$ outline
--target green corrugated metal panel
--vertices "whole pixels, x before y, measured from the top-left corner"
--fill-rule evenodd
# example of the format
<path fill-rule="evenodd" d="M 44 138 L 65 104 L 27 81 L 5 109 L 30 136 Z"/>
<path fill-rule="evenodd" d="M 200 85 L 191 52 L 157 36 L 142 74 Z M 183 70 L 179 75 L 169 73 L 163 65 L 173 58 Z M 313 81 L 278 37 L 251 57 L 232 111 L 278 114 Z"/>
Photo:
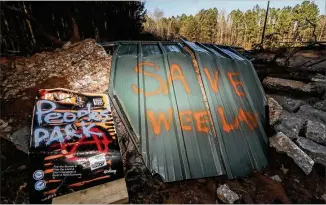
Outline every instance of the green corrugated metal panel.
<path fill-rule="evenodd" d="M 204 45 L 187 42 L 183 43 L 173 42 L 119 42 L 112 60 L 110 87 L 110 95 L 125 115 L 133 132 L 138 138 L 140 142 L 140 149 L 147 167 L 161 175 L 165 181 L 173 181 L 194 178 L 198 178 L 222 175 L 227 173 L 229 177 L 244 176 L 256 168 L 260 168 L 267 163 L 265 150 L 267 146 L 266 137 L 263 127 L 266 118 L 264 110 L 264 94 L 261 90 L 261 85 L 256 82 L 253 69 L 247 60 L 234 52 L 221 49 L 212 45 Z M 237 77 L 245 84 L 241 86 L 237 85 L 239 90 L 246 93 L 245 97 L 237 97 L 226 72 L 240 73 Z M 198 76 L 190 54 L 184 49 L 185 45 L 194 51 L 199 67 L 200 74 L 204 87 L 201 91 Z M 235 129 L 227 131 L 223 128 L 223 124 L 235 122 Z M 208 102 L 204 101 L 203 91 L 207 97 Z M 217 80 L 214 75 L 214 71 L 218 71 Z M 209 79 L 207 73 L 212 74 Z M 214 85 L 216 79 L 218 84 Z"/>
<path fill-rule="evenodd" d="M 221 139 L 221 149 L 227 172 L 229 177 L 245 176 L 254 169 L 258 169 L 267 164 L 266 154 L 267 138 L 264 130 L 265 120 L 265 105 L 264 94 L 254 77 L 255 73 L 247 63 L 245 59 L 237 55 L 228 49 L 220 49 L 213 45 L 208 48 L 202 45 L 189 42 L 185 43 L 192 48 L 196 55 L 208 100 L 212 112 L 214 112 L 213 119 L 215 127 Z M 242 110 L 252 115 L 258 113 L 258 126 L 252 131 L 248 125 L 243 121 L 238 120 L 239 124 L 239 129 L 233 129 L 227 132 L 223 125 L 223 121 L 230 124 L 234 124 L 236 118 Z M 217 71 L 218 73 L 218 89 L 215 93 L 210 83 L 208 72 L 212 78 Z M 237 82 L 242 82 L 242 86 L 237 86 L 236 89 L 245 96 L 238 96 L 227 74 L 232 74 L 232 79 Z M 201 52 L 199 48 L 209 50 L 210 52 Z M 249 120 L 250 125 L 254 124 Z M 225 119 L 223 119 L 223 112 Z"/>

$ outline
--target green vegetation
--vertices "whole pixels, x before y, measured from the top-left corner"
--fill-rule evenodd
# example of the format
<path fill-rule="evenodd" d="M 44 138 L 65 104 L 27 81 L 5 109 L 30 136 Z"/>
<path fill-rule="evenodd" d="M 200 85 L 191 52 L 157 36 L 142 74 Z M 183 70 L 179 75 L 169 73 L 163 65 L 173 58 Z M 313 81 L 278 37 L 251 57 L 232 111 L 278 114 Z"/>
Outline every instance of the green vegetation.
<path fill-rule="evenodd" d="M 146 14 L 146 21 L 143 25 L 145 31 L 152 33 L 163 39 L 169 40 L 181 37 L 194 41 L 231 45 L 249 48 L 260 43 L 265 18 L 266 10 L 256 5 L 253 9 L 243 12 L 239 10 L 234 10 L 227 16 L 224 11 L 220 11 L 216 8 L 207 9 L 207 10 L 202 9 L 198 14 L 189 16 L 184 14 L 180 16 L 167 18 L 163 17 L 163 11 L 156 9 L 153 14 Z M 288 6 L 281 9 L 277 8 L 270 8 L 268 16 L 264 42 L 264 47 L 276 47 L 286 45 L 298 45 L 309 42 L 326 41 L 326 15 L 319 15 L 319 10 L 317 6 L 314 2 L 305 1 L 293 7 Z"/>

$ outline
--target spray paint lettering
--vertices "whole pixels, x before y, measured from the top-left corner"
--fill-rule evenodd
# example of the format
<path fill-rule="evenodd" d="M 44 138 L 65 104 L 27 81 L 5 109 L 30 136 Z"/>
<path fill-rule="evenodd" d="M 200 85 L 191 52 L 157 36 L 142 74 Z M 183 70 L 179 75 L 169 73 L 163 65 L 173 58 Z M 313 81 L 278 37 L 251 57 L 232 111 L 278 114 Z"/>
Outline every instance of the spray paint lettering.
<path fill-rule="evenodd" d="M 62 88 L 54 89 L 43 89 L 39 91 L 39 99 L 35 104 L 33 116 L 33 132 L 30 150 L 31 169 L 33 174 L 37 170 L 41 170 L 44 174 L 43 178 L 46 183 L 46 187 L 40 191 L 36 189 L 31 190 L 32 195 L 42 201 L 53 198 L 55 196 L 69 193 L 93 186 L 99 183 L 104 183 L 111 179 L 111 176 L 115 176 L 112 180 L 123 176 L 123 170 L 119 146 L 116 135 L 113 119 L 111 113 L 108 96 L 103 94 L 83 93 L 73 91 Z M 33 177 L 33 185 L 37 179 Z"/>
<path fill-rule="evenodd" d="M 142 89 L 137 87 L 137 85 L 132 85 L 132 89 L 136 94 L 143 93 L 146 97 L 155 95 L 159 94 L 163 92 L 165 96 L 166 95 L 168 94 L 168 88 L 171 83 L 178 80 L 181 82 L 187 94 L 190 94 L 190 89 L 185 77 L 180 66 L 176 64 L 172 64 L 170 68 L 170 74 L 168 77 L 167 83 L 158 75 L 154 73 L 145 71 L 141 68 L 139 67 L 144 66 L 146 66 L 154 68 L 155 70 L 159 70 L 159 66 L 155 65 L 154 63 L 148 62 L 143 62 L 138 64 L 135 68 L 135 72 L 138 73 L 142 73 L 147 76 L 149 76 L 153 78 L 158 81 L 160 86 L 155 90 L 154 91 L 146 92 Z"/>
<path fill-rule="evenodd" d="M 210 132 L 211 127 L 212 123 L 209 117 L 209 111 L 205 110 L 197 111 L 186 110 L 179 112 L 179 118 L 182 131 L 190 131 L 195 130 L 198 132 L 202 132 L 206 133 Z M 224 113 L 222 106 L 217 106 L 217 114 L 221 122 L 221 129 L 228 133 L 233 130 L 239 129 L 241 123 L 249 127 L 251 131 L 258 127 L 257 114 L 252 113 L 239 108 L 237 114 L 233 116 L 233 121 L 228 122 Z M 147 118 L 151 126 L 154 133 L 158 136 L 160 135 L 162 130 L 161 127 L 165 128 L 166 131 L 170 131 L 173 123 L 172 118 L 173 113 L 173 109 L 170 108 L 167 116 L 164 112 L 160 112 L 157 114 L 150 110 L 147 111 Z M 191 122 L 193 122 L 194 126 L 191 126 Z"/>
<path fill-rule="evenodd" d="M 175 81 L 179 81 L 184 88 L 185 92 L 189 95 L 191 90 L 181 67 L 175 63 L 170 66 L 170 74 L 167 78 L 167 83 L 158 75 L 154 73 L 145 71 L 140 68 L 140 66 L 146 66 L 154 68 L 154 70 L 158 71 L 160 67 L 150 62 L 142 62 L 137 65 L 135 69 L 136 73 L 142 73 L 157 80 L 160 86 L 155 91 L 149 92 L 145 92 L 136 85 L 132 85 L 133 91 L 138 94 L 143 92 L 146 97 L 160 94 L 167 95 L 170 84 Z M 251 131 L 258 127 L 257 113 L 246 111 L 242 108 L 239 108 L 233 116 L 233 120 L 228 121 L 226 117 L 222 106 L 216 106 L 216 114 L 221 124 L 221 129 L 225 132 L 229 133 L 233 130 L 239 129 L 242 123 L 249 127 Z M 213 123 L 210 121 L 210 112 L 206 110 L 195 111 L 189 110 L 183 110 L 178 113 L 180 126 L 183 131 L 190 131 L 195 130 L 198 132 L 202 132 L 209 133 Z M 156 113 L 152 110 L 147 110 L 146 115 L 149 123 L 152 128 L 153 132 L 158 137 L 162 131 L 161 127 L 167 131 L 171 131 L 174 110 L 170 108 L 167 113 L 163 112 Z M 244 97 L 245 93 L 242 88 L 244 86 L 243 82 L 239 80 L 240 73 L 236 72 L 227 72 L 224 74 L 227 78 L 230 85 L 234 92 L 237 97 Z M 204 67 L 204 76 L 207 78 L 202 78 L 207 81 L 210 87 L 210 91 L 217 94 L 219 90 L 219 78 L 220 72 L 214 70 L 214 73 L 210 73 L 208 69 Z"/>
<path fill-rule="evenodd" d="M 37 102 L 36 109 L 37 121 L 39 125 L 44 125 L 53 126 L 53 129 L 47 129 L 40 127 L 34 130 L 34 146 L 37 147 L 44 141 L 46 145 L 50 145 L 54 142 L 64 142 L 66 138 L 68 140 L 74 138 L 82 138 L 83 134 L 87 138 L 91 137 L 91 135 L 95 135 L 102 138 L 102 133 L 94 132 L 94 126 L 96 126 L 96 122 L 105 122 L 109 119 L 109 114 L 107 110 L 95 111 L 91 111 L 90 104 L 87 105 L 87 110 L 79 110 L 76 112 L 56 112 L 56 104 L 48 100 L 41 100 Z M 67 123 L 72 123 L 78 120 L 81 122 L 76 124 L 80 126 L 81 133 L 77 134 L 76 130 L 73 129 L 73 125 Z"/>

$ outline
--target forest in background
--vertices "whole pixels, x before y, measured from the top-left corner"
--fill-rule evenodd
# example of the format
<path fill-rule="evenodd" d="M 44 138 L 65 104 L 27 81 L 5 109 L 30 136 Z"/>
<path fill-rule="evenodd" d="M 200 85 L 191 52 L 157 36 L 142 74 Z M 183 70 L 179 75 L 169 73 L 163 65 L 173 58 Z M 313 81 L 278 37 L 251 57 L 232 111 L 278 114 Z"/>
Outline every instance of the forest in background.
<path fill-rule="evenodd" d="M 30 2 L 18 1 L 16 2 L 0 2 L 1 18 L 0 17 L 1 26 L 0 41 L 1 55 L 27 55 L 46 50 L 52 50 L 61 46 L 69 40 L 73 43 L 90 37 L 100 42 L 123 40 L 172 40 L 182 38 L 193 41 L 239 46 L 250 49 L 260 44 L 265 19 L 266 9 L 256 6 L 252 9 L 245 12 L 234 10 L 227 15 L 224 11 L 217 8 L 204 9 L 195 15 L 187 15 L 165 18 L 162 10 L 157 9 L 152 13 L 145 11 L 145 2 L 141 1 L 97 2 Z M 302 45 L 308 45 L 306 43 L 326 41 L 326 15 L 320 15 L 317 5 L 312 2 L 306 1 L 293 7 L 269 8 L 264 43 L 265 48 L 284 46 L 288 47 Z"/>
<path fill-rule="evenodd" d="M 169 40 L 176 39 L 181 37 L 191 41 L 193 41 L 238 46 L 250 49 L 253 47 L 260 45 L 262 34 L 266 13 L 266 8 L 261 8 L 257 5 L 250 10 L 243 12 L 239 10 L 234 10 L 227 15 L 224 11 L 217 8 L 203 9 L 195 15 L 187 15 L 183 14 L 180 16 L 166 18 L 163 11 L 157 8 L 153 13 L 146 13 L 144 25 L 144 30 L 155 35 L 164 40 Z M 312 1 L 305 1 L 293 7 L 288 6 L 283 8 L 269 8 L 264 41 L 264 47 L 294 46 L 303 45 L 319 41 L 326 41 L 326 15 L 320 15 L 317 5 Z"/>
<path fill-rule="evenodd" d="M 79 1 L 61 2 L 18 1 L 14 2 L 0 2 L 1 18 L 1 28 L 0 39 L 1 55 L 14 54 L 24 55 L 60 47 L 65 43 L 69 41 L 74 43 L 87 38 L 92 38 L 100 42 L 119 40 L 129 40 L 142 39 L 141 34 L 143 30 L 144 14 L 145 16 L 144 2 L 136 1 L 93 1 L 83 2 Z"/>

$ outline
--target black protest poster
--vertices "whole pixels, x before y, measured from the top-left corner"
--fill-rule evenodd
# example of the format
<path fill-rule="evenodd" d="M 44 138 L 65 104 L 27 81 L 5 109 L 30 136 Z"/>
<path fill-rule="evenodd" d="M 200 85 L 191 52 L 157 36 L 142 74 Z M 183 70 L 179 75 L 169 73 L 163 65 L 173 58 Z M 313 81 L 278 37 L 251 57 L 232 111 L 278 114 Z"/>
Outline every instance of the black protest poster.
<path fill-rule="evenodd" d="M 53 198 L 66 194 L 74 192 L 111 181 L 124 177 L 122 159 L 109 103 L 108 96 L 103 94 L 80 93 L 65 89 L 59 88 L 57 89 L 44 89 L 39 91 L 39 97 L 34 106 L 32 130 L 29 150 L 30 198 L 30 203 L 50 203 Z"/>

